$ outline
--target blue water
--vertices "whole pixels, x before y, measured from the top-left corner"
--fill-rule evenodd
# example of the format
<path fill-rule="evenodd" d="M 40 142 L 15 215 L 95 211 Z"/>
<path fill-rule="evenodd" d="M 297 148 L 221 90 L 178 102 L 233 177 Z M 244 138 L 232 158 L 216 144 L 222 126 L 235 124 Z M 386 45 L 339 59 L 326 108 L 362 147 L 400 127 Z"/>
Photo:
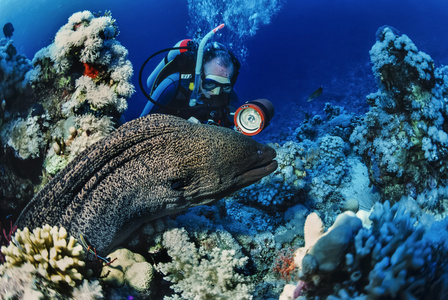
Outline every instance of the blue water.
<path fill-rule="evenodd" d="M 261 18 L 270 14 L 270 24 L 258 25 L 258 30 L 240 38 L 228 27 L 223 29 L 222 40 L 228 43 L 230 38 L 236 47 L 245 47 L 247 51 L 236 89 L 243 101 L 259 98 L 267 98 L 273 101 L 278 113 L 276 118 L 290 118 L 281 111 L 287 107 L 293 116 L 296 110 L 319 111 L 324 102 L 331 101 L 344 105 L 356 98 L 360 105 L 367 93 L 376 89 L 370 70 L 368 52 L 375 41 L 375 32 L 378 27 L 386 24 L 394 26 L 410 37 L 420 50 L 429 54 L 437 64 L 447 64 L 448 42 L 445 31 L 448 26 L 448 4 L 443 0 L 315 0 L 311 1 L 297 0 L 287 0 L 277 14 L 269 12 L 272 8 L 259 5 L 278 1 L 244 1 L 246 7 L 258 5 L 257 12 Z M 13 39 L 17 50 L 31 59 L 38 50 L 48 45 L 57 31 L 75 11 L 88 10 L 94 12 L 110 10 L 120 29 L 119 41 L 129 50 L 129 55 L 136 75 L 142 63 L 153 52 L 173 45 L 179 40 L 190 37 L 198 28 L 207 26 L 204 21 L 199 22 L 197 17 L 212 15 L 210 11 L 198 11 L 199 7 L 193 5 L 194 1 L 176 0 L 157 1 L 153 0 L 114 1 L 110 0 L 89 1 L 85 0 L 71 1 L 41 0 L 0 0 L 0 23 L 12 22 L 15 28 Z M 129 101 L 129 109 L 125 114 L 128 120 L 137 117 L 147 101 L 137 87 L 137 92 Z M 310 104 L 305 101 L 308 95 L 320 85 L 324 85 L 324 92 L 320 100 Z M 137 74 L 133 79 L 134 85 L 138 87 Z M 210 3 L 218 1 L 201 1 L 197 3 Z M 206 33 L 210 28 L 200 28 Z M 223 20 L 216 18 L 216 25 Z"/>

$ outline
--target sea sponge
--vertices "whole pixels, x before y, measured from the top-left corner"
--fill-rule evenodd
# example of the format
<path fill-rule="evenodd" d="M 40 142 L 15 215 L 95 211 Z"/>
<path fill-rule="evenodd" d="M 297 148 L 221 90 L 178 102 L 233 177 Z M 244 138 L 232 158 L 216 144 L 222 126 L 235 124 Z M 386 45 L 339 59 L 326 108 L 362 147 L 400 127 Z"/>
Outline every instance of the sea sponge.
<path fill-rule="evenodd" d="M 149 291 L 153 277 L 153 269 L 152 265 L 148 263 L 142 255 L 134 253 L 127 249 L 123 248 L 119 248 L 107 256 L 113 258 L 112 263 L 103 269 L 102 272 L 103 281 L 114 287 L 119 287 L 126 283 L 128 286 L 141 293 Z"/>
<path fill-rule="evenodd" d="M 320 271 L 331 272 L 335 270 L 340 263 L 349 244 L 362 226 L 361 220 L 357 218 L 353 212 L 345 212 L 337 216 L 334 224 L 328 229 L 327 233 L 322 236 L 318 240 L 310 250 L 308 255 L 313 256 L 317 263 Z M 307 261 L 311 261 L 304 258 L 302 262 L 302 269 L 313 269 L 307 267 Z"/>
<path fill-rule="evenodd" d="M 317 213 L 313 212 L 307 216 L 304 227 L 304 237 L 305 243 L 304 247 L 299 248 L 295 251 L 294 256 L 294 262 L 296 266 L 300 268 L 302 265 L 302 261 L 304 257 L 308 252 L 325 232 L 325 228 L 323 223 L 321 219 Z"/>
<path fill-rule="evenodd" d="M 89 270 L 85 270 L 85 254 L 81 245 L 72 236 L 67 240 L 67 231 L 62 227 L 52 227 L 48 224 L 40 228 L 35 228 L 32 233 L 26 226 L 23 230 L 18 229 L 9 246 L 2 246 L 1 250 L 5 257 L 5 268 L 10 268 L 19 267 L 26 263 L 30 263 L 37 269 L 39 274 L 50 281 L 56 283 L 66 283 L 71 286 L 74 286 L 84 278 L 84 275 L 89 275 Z"/>

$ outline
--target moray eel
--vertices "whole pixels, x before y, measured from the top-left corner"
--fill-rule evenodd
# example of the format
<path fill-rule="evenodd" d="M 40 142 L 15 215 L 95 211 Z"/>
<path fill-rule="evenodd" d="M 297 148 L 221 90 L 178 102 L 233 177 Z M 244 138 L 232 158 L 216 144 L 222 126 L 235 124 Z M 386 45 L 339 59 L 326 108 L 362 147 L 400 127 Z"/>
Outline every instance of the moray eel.
<path fill-rule="evenodd" d="M 100 253 L 107 253 L 125 239 L 141 225 L 151 220 L 186 210 L 190 207 L 210 203 L 251 184 L 274 171 L 277 167 L 275 150 L 233 130 L 211 125 L 194 124 L 183 119 L 168 115 L 154 114 L 128 122 L 120 127 L 110 135 L 87 149 L 70 163 L 39 192 L 22 211 L 16 223 L 19 228 L 27 227 L 31 229 L 47 224 L 65 227 L 70 235 L 79 238 L 80 234 Z"/>

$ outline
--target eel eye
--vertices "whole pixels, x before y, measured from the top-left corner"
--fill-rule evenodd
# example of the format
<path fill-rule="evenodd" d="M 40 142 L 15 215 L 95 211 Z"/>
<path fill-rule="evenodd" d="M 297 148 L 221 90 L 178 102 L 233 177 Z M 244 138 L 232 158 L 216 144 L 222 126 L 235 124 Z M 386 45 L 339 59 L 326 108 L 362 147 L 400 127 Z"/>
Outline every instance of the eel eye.
<path fill-rule="evenodd" d="M 183 191 L 185 190 L 185 186 L 183 180 L 181 179 L 175 179 L 177 180 L 173 180 L 171 184 L 171 189 L 178 191 Z"/>

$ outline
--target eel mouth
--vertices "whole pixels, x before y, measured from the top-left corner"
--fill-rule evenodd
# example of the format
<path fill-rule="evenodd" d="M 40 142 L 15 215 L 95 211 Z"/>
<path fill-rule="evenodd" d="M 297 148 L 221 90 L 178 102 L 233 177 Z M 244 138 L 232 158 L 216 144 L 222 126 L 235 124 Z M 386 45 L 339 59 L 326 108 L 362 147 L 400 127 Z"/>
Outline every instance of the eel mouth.
<path fill-rule="evenodd" d="M 276 157 L 276 153 L 274 149 L 270 147 L 266 146 L 266 148 L 259 152 L 259 157 L 260 159 L 256 161 L 256 164 L 252 168 L 237 176 L 237 180 L 239 183 L 240 188 L 247 186 L 255 182 L 268 175 L 276 170 L 278 166 L 278 162 L 274 158 Z"/>
<path fill-rule="evenodd" d="M 273 160 L 271 160 L 271 161 L 262 165 L 256 167 L 248 171 L 241 175 L 242 176 L 248 181 L 252 181 L 249 184 L 253 183 L 275 171 L 277 169 L 278 165 L 277 161 Z"/>

